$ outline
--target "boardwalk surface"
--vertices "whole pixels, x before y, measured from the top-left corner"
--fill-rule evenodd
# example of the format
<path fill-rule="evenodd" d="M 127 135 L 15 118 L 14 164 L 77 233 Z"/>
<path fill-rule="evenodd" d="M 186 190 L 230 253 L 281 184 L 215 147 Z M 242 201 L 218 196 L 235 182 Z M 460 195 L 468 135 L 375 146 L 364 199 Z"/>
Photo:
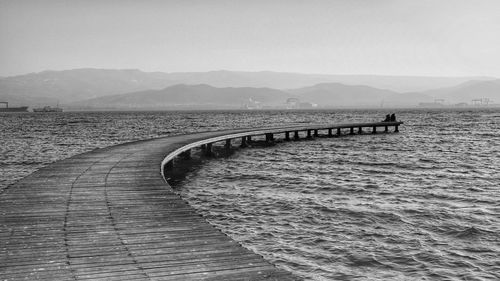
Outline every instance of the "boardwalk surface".
<path fill-rule="evenodd" d="M 184 144 L 224 133 L 216 132 L 163 138 L 120 145 L 79 155 L 51 164 L 11 186 L 0 195 L 0 280 L 297 280 L 292 275 L 271 265 L 260 256 L 244 248 L 208 223 L 167 186 L 160 174 L 160 164 L 165 155 Z"/>

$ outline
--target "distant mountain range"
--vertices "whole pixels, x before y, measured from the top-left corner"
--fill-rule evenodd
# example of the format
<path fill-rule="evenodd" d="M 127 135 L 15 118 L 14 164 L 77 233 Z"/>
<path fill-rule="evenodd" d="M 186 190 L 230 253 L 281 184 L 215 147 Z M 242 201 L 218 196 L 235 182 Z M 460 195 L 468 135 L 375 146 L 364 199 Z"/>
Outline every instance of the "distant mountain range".
<path fill-rule="evenodd" d="M 5 94 L 37 98 L 41 97 L 54 99 L 64 103 L 109 95 L 117 94 L 149 89 L 160 89 L 176 83 L 175 81 L 170 81 L 167 74 L 161 73 L 148 73 L 137 70 L 114 70 L 92 69 L 74 69 L 76 70 L 54 71 L 48 71 L 4 78 L 0 80 L 0 98 Z"/>
<path fill-rule="evenodd" d="M 110 108 L 133 109 L 166 109 L 199 108 L 211 109 L 222 108 L 228 109 L 235 108 L 239 108 L 247 105 L 252 106 L 256 106 L 260 104 L 268 106 L 278 106 L 285 103 L 290 94 L 279 90 L 267 88 L 252 88 L 248 87 L 232 88 L 218 88 L 203 84 L 199 85 L 189 85 L 179 84 L 159 90 L 149 90 L 109 96 L 91 99 L 71 104 L 71 106 L 85 108 Z"/>
<path fill-rule="evenodd" d="M 61 71 L 48 71 L 17 76 L 0 78 L 0 101 L 7 101 L 13 105 L 21 105 L 38 106 L 60 102 L 63 106 L 78 109 L 109 108 L 121 109 L 208 108 L 239 108 L 243 106 L 262 106 L 273 107 L 286 106 L 287 99 L 293 98 L 323 107 L 346 107 L 415 106 L 422 102 L 432 102 L 436 99 L 445 99 L 447 103 L 469 102 L 474 99 L 487 99 L 500 104 L 500 80 L 487 77 L 421 77 L 354 75 L 324 75 L 270 72 L 243 72 L 221 71 L 185 73 L 144 72 L 136 70 L 76 69 Z"/>
<path fill-rule="evenodd" d="M 435 77 L 401 76 L 365 75 L 332 75 L 291 73 L 266 71 L 256 72 L 228 71 L 220 70 L 222 71 L 199 72 L 171 73 L 167 74 L 170 81 L 176 81 L 176 84 L 186 84 L 190 85 L 199 84 L 207 84 L 216 87 L 264 87 L 284 90 L 304 87 L 324 83 L 339 83 L 349 85 L 364 85 L 376 88 L 392 90 L 398 92 L 421 91 L 454 86 L 467 81 L 474 80 L 490 80 L 495 78 L 487 77 Z"/>

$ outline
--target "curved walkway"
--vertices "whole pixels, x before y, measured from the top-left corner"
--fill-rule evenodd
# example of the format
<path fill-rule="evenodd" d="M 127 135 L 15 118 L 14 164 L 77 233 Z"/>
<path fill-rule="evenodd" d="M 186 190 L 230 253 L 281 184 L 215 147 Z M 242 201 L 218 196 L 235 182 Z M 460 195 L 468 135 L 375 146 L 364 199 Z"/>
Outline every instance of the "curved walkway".
<path fill-rule="evenodd" d="M 204 220 L 199 214 L 168 187 L 161 175 L 160 163 L 167 158 L 188 149 L 189 145 L 212 138 L 219 140 L 229 135 L 255 135 L 272 132 L 284 132 L 283 128 L 221 131 L 161 138 L 124 144 L 81 154 L 52 164 L 21 180 L 4 191 L 0 196 L 0 280 L 297 280 L 290 273 L 276 268 L 258 255 L 244 248 Z M 306 128 L 305 125 L 285 128 L 287 132 Z M 317 129 L 336 128 L 332 126 L 316 126 Z"/>

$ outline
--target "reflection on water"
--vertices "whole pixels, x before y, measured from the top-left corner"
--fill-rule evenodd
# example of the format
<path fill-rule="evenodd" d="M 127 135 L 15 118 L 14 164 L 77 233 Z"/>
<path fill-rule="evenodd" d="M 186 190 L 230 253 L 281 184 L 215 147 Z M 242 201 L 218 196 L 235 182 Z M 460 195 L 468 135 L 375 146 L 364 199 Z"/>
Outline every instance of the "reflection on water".
<path fill-rule="evenodd" d="M 399 134 L 371 134 L 285 143 L 274 146 L 239 150 L 229 158 L 212 159 L 190 174 L 175 188 L 210 221 L 232 237 L 276 264 L 310 280 L 495 280 L 500 279 L 500 196 L 498 190 L 500 179 L 500 112 L 496 111 L 415 111 L 398 111 L 397 116 L 406 122 Z M 0 114 L 1 143 L 0 150 L 0 190 L 16 180 L 54 161 L 101 147 L 140 139 L 201 131 L 295 123 L 326 122 L 330 123 L 376 121 L 385 117 L 386 111 L 344 111 L 286 112 L 119 112 L 110 113 Z"/>

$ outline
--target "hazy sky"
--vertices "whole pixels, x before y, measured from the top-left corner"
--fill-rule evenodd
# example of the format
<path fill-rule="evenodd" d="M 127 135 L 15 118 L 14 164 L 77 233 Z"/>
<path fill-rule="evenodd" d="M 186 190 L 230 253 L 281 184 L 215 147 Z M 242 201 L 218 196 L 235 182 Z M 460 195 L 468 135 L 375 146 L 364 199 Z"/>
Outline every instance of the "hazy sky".
<path fill-rule="evenodd" d="M 271 0 L 225 1 L 210 0 L 148 1 L 67 0 L 63 1 L 41 0 L 0 0 L 0 77 L 50 69 L 57 70 L 88 67 L 97 68 L 137 68 L 142 70 L 171 72 L 184 71 L 234 70 L 255 71 L 265 70 L 308 73 L 353 74 L 430 75 L 449 76 L 485 75 L 500 77 L 500 0 L 327 0 L 323 1 L 305 0 L 275 1 Z"/>

